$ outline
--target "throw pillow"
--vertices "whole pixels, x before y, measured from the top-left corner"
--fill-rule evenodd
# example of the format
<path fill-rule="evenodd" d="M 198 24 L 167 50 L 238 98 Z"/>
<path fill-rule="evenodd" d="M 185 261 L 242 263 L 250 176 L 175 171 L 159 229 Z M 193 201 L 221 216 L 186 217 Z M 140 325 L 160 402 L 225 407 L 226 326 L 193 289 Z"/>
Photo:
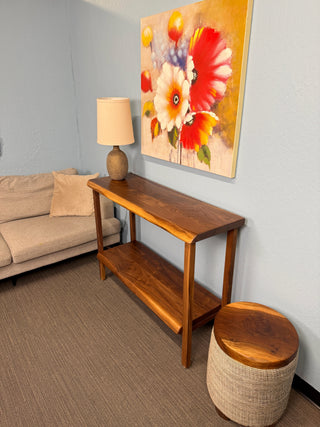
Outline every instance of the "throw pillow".
<path fill-rule="evenodd" d="M 99 175 L 98 173 L 91 175 L 68 175 L 60 174 L 56 172 L 52 172 L 54 177 L 54 188 L 50 212 L 50 216 L 89 216 L 94 213 L 94 209 L 92 191 L 87 185 L 88 180 L 97 178 Z"/>

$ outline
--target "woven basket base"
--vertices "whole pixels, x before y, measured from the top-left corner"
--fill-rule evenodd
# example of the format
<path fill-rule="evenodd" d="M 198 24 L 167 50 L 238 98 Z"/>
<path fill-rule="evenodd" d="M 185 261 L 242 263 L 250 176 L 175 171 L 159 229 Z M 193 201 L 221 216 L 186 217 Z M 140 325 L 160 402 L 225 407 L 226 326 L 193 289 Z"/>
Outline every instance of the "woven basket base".
<path fill-rule="evenodd" d="M 214 404 L 222 413 L 226 417 L 244 426 L 252 426 L 259 427 L 272 425 L 280 419 L 287 406 L 292 382 L 298 359 L 298 355 L 287 365 L 278 369 L 259 369 L 247 366 L 233 359 L 222 351 L 216 341 L 214 334 L 214 330 L 212 330 L 208 359 L 207 374 L 207 385 L 210 396 Z"/>

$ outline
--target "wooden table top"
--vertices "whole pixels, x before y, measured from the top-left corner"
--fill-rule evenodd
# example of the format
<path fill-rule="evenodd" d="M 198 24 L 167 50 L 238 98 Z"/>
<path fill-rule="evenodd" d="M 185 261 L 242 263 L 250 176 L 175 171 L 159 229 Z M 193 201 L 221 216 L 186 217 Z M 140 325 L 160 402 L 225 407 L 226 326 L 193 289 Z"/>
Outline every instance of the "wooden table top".
<path fill-rule="evenodd" d="M 146 179 L 134 174 L 129 173 L 125 179 L 121 181 L 112 180 L 108 177 L 99 178 L 88 181 L 88 186 L 141 217 L 157 225 L 187 243 L 191 243 L 196 242 L 217 234 L 241 227 L 245 221 L 243 217 L 188 196 L 172 189 Z"/>
<path fill-rule="evenodd" d="M 293 360 L 297 353 L 299 345 L 299 337 L 294 327 L 288 319 L 277 311 L 263 305 L 249 302 L 235 302 L 225 306 L 220 310 L 215 319 L 214 326 L 214 332 L 216 340 L 222 350 L 232 358 L 246 365 L 257 368 L 266 369 L 270 369 L 279 368 L 285 366 Z"/>

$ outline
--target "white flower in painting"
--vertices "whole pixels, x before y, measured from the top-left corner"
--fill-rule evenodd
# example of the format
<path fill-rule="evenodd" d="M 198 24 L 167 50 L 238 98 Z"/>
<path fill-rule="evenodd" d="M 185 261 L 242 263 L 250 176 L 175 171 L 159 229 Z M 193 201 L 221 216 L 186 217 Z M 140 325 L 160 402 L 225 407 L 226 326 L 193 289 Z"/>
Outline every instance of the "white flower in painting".
<path fill-rule="evenodd" d="M 186 70 L 188 81 L 190 82 L 190 86 L 194 80 L 195 80 L 196 76 L 194 73 L 195 68 L 192 56 L 188 56 L 187 59 L 187 63 Z"/>
<path fill-rule="evenodd" d="M 189 95 L 190 85 L 187 79 L 186 80 L 184 71 L 166 62 L 162 67 L 162 71 L 157 81 L 157 85 L 156 94 L 154 99 L 154 103 L 157 113 L 157 117 L 162 130 L 167 129 L 169 133 L 175 125 L 179 130 L 182 125 L 183 120 L 188 110 L 189 104 Z"/>

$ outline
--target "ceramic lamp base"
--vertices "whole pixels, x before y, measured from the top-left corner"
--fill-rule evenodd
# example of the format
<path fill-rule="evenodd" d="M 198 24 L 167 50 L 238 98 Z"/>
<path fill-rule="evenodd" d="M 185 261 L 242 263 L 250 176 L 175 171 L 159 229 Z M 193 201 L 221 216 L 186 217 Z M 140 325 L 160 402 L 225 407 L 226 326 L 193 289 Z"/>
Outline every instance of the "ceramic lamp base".
<path fill-rule="evenodd" d="M 107 157 L 107 170 L 110 177 L 114 180 L 123 180 L 126 176 L 128 172 L 128 162 L 126 154 L 122 151 L 120 150 L 119 146 L 113 146 L 113 150 L 109 152 L 109 153 Z"/>

